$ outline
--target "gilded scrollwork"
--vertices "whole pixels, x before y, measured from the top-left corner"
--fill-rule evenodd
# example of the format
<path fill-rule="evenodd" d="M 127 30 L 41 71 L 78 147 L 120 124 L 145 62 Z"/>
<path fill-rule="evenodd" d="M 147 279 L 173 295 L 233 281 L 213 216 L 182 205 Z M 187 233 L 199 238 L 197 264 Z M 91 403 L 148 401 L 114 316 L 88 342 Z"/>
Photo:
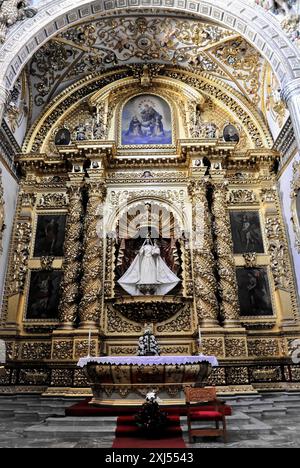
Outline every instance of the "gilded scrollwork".
<path fill-rule="evenodd" d="M 46 194 L 43 194 L 40 196 L 38 208 L 41 209 L 46 208 L 44 209 L 59 208 L 64 208 L 67 206 L 68 202 L 67 195 L 64 193 L 50 193 Z"/>
<path fill-rule="evenodd" d="M 52 359 L 60 361 L 61 360 L 72 360 L 73 358 L 73 341 L 71 340 L 56 340 L 53 342 L 52 355 Z"/>
<path fill-rule="evenodd" d="M 267 203 L 275 203 L 277 198 L 277 191 L 273 188 L 263 188 L 260 193 L 262 202 Z"/>
<path fill-rule="evenodd" d="M 187 66 L 199 70 L 217 71 L 221 69 L 204 50 L 207 48 L 235 35 L 232 31 L 217 26 L 186 19 L 159 17 L 129 17 L 107 18 L 87 24 L 80 24 L 67 30 L 53 40 L 43 45 L 33 57 L 30 64 L 30 73 L 35 78 L 33 93 L 36 106 L 41 106 L 46 102 L 53 86 L 63 77 L 64 81 L 69 81 L 89 73 L 100 72 L 109 67 L 126 63 L 132 68 L 134 76 L 140 79 L 140 73 L 137 73 L 137 61 L 143 67 L 144 62 L 154 61 L 158 63 L 175 63 L 179 61 Z M 149 64 L 148 68 L 150 72 L 150 79 L 156 71 L 159 73 L 161 66 L 156 64 Z M 142 77 L 142 83 L 149 87 L 148 80 Z M 83 47 L 88 47 L 83 54 Z"/>
<path fill-rule="evenodd" d="M 186 306 L 183 311 L 182 311 L 173 319 L 172 319 L 161 325 L 157 326 L 157 332 L 160 333 L 181 333 L 191 331 L 192 324 L 191 317 L 191 308 L 190 306 Z"/>
<path fill-rule="evenodd" d="M 248 351 L 250 357 L 279 357 L 280 351 L 279 340 L 271 337 L 263 339 L 248 339 Z"/>
<path fill-rule="evenodd" d="M 249 204 L 255 203 L 257 202 L 257 198 L 255 193 L 251 190 L 243 189 L 238 189 L 234 190 L 231 190 L 228 197 L 229 203 L 241 205 L 244 204 L 248 205 Z"/>
<path fill-rule="evenodd" d="M 280 221 L 278 218 L 277 212 L 266 215 L 265 225 L 268 242 L 269 251 L 271 259 L 271 267 L 273 275 L 276 288 L 285 290 L 290 291 L 291 287 L 290 271 L 289 267 L 289 263 L 287 259 L 288 254 L 285 239 Z"/>
<path fill-rule="evenodd" d="M 63 293 L 60 306 L 60 321 L 64 324 L 63 327 L 72 327 L 78 315 L 78 306 L 77 301 L 79 294 L 79 288 L 78 279 L 81 267 L 80 257 L 82 250 L 81 238 L 82 232 L 82 218 L 83 214 L 82 195 L 82 191 L 80 186 L 73 185 L 68 188 L 69 204 L 69 209 L 68 213 L 66 235 L 64 249 L 65 257 L 63 267 L 64 275 L 62 285 L 62 291 Z"/>
<path fill-rule="evenodd" d="M 142 326 L 129 321 L 130 320 L 126 320 L 119 314 L 111 308 L 108 308 L 107 313 L 107 328 L 109 333 L 113 333 L 122 334 L 130 333 L 137 334 L 142 332 L 143 328 Z"/>
<path fill-rule="evenodd" d="M 99 227 L 99 222 L 101 218 L 101 208 L 106 196 L 106 190 L 102 181 L 91 181 L 89 185 L 88 192 L 89 199 L 85 216 L 84 233 L 84 248 L 83 261 L 82 298 L 80 306 L 80 317 L 81 323 L 88 322 L 96 323 L 100 319 L 101 309 L 101 301 L 104 279 L 104 267 L 103 263 L 104 249 L 104 245 L 103 232 L 98 233 Z"/>
<path fill-rule="evenodd" d="M 247 357 L 248 352 L 247 351 L 247 345 L 246 338 L 231 338 L 229 339 L 225 339 L 225 349 L 226 357 L 231 358 L 236 358 Z"/>
<path fill-rule="evenodd" d="M 216 338 L 209 338 L 205 337 L 202 341 L 202 346 L 203 354 L 208 355 L 214 355 L 218 357 L 225 357 L 224 340 L 224 339 L 220 337 Z"/>
<path fill-rule="evenodd" d="M 71 369 L 53 369 L 51 375 L 51 386 L 56 387 L 54 386 L 61 387 L 73 387 L 74 371 Z"/>
<path fill-rule="evenodd" d="M 20 358 L 26 361 L 38 361 L 49 360 L 51 357 L 51 343 L 45 342 L 26 342 L 28 343 L 23 343 L 21 346 L 21 353 Z"/>
<path fill-rule="evenodd" d="M 28 271 L 28 261 L 30 253 L 30 247 L 32 235 L 32 226 L 31 221 L 25 219 L 17 222 L 15 230 L 14 247 L 13 246 L 11 265 L 9 275 L 8 292 L 9 296 L 11 296 L 23 292 Z"/>
<path fill-rule="evenodd" d="M 23 208 L 24 207 L 34 208 L 36 201 L 37 197 L 35 193 L 31 192 L 23 191 L 20 194 L 20 204 Z"/>
<path fill-rule="evenodd" d="M 244 385 L 249 383 L 249 379 L 248 368 L 246 367 L 231 367 L 226 370 L 226 377 L 227 385 Z"/>
<path fill-rule="evenodd" d="M 257 265 L 257 254 L 255 253 L 247 253 L 243 254 L 243 255 L 245 262 L 246 269 L 247 268 L 255 268 Z"/>
<path fill-rule="evenodd" d="M 53 264 L 55 257 L 41 257 L 41 269 L 47 271 L 52 271 L 53 269 Z"/>
<path fill-rule="evenodd" d="M 74 356 L 76 360 L 77 360 L 90 354 L 92 356 L 97 356 L 98 354 L 98 344 L 97 340 L 93 339 L 90 342 L 87 338 L 86 340 L 75 340 L 75 349 Z"/>
<path fill-rule="evenodd" d="M 221 298 L 221 315 L 225 323 L 238 325 L 239 319 L 239 307 L 237 282 L 234 257 L 228 208 L 227 203 L 228 184 L 224 181 L 220 181 L 213 184 L 213 197 L 212 210 L 214 218 L 214 222 L 215 244 L 217 256 L 217 264 L 219 276 L 219 290 Z"/>

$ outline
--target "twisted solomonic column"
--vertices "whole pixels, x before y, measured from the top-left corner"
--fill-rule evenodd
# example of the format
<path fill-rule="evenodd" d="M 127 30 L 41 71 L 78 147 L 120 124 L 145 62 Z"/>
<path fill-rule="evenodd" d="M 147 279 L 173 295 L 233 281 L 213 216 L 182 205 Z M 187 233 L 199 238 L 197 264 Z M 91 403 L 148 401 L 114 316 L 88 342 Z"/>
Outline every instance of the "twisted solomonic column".
<path fill-rule="evenodd" d="M 61 329 L 72 329 L 78 316 L 79 277 L 81 267 L 80 256 L 82 252 L 82 244 L 81 240 L 82 232 L 82 219 L 83 213 L 82 194 L 82 190 L 80 186 L 70 186 L 68 190 L 69 200 L 69 210 L 67 222 L 65 243 L 64 247 L 65 257 L 63 268 L 64 272 L 64 276 L 62 284 L 62 297 L 60 305 L 60 313 Z"/>
<path fill-rule="evenodd" d="M 100 318 L 102 301 L 101 301 L 103 289 L 103 276 L 104 240 L 97 231 L 99 221 L 102 213 L 101 208 L 106 196 L 106 190 L 102 181 L 91 181 L 89 185 L 88 194 L 89 198 L 85 217 L 84 234 L 83 276 L 82 283 L 82 300 L 80 306 L 80 328 L 85 328 L 87 329 L 96 328 Z"/>
<path fill-rule="evenodd" d="M 227 192 L 228 190 L 226 182 L 222 180 L 214 183 L 213 188 L 213 198 L 212 209 L 214 221 L 215 247 L 218 259 L 217 262 L 219 278 L 219 291 L 222 299 L 221 310 L 221 315 L 224 322 L 224 327 L 232 328 L 233 327 L 240 327 L 240 323 L 238 291 L 235 262 L 233 252 L 233 247 L 229 214 L 227 203 Z"/>
<path fill-rule="evenodd" d="M 212 252 L 213 246 L 212 228 L 211 215 L 209 209 L 207 195 L 207 182 L 204 180 L 193 180 L 189 186 L 189 190 L 193 205 L 193 263 L 195 303 L 199 322 L 202 327 L 214 327 L 219 326 L 218 320 L 219 308 L 216 295 L 217 289 L 217 282 L 215 274 L 215 260 Z"/>

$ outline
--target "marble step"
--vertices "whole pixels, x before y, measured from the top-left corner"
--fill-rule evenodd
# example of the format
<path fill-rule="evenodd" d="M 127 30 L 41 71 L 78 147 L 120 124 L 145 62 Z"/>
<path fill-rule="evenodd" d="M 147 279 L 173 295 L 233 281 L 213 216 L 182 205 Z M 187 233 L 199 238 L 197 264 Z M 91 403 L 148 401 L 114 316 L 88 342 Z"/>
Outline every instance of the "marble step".
<path fill-rule="evenodd" d="M 58 436 L 62 437 L 69 439 L 87 438 L 94 437 L 99 438 L 107 436 L 111 436 L 113 439 L 115 432 L 115 427 L 105 426 L 86 426 L 80 427 L 76 424 L 68 426 L 63 426 L 59 424 L 57 426 L 37 425 L 25 429 L 24 434 L 25 437 L 43 438 L 54 438 Z"/>
<path fill-rule="evenodd" d="M 261 409 L 260 408 L 248 410 L 247 413 L 250 416 L 252 416 L 260 418 L 264 418 L 278 416 L 284 416 L 286 415 L 288 411 L 286 407 L 284 407 L 274 406 L 273 408 Z"/>
<path fill-rule="evenodd" d="M 117 417 L 75 417 L 55 418 L 49 417 L 44 423 L 31 426 L 25 430 L 25 437 L 46 438 L 44 437 L 54 438 L 57 436 L 62 436 L 66 438 L 75 439 L 89 437 L 100 437 L 109 436 L 114 437 L 117 421 Z M 233 436 L 239 433 L 249 437 L 259 434 L 270 434 L 271 430 L 270 426 L 254 418 L 242 413 L 239 413 L 227 418 L 228 430 Z M 185 417 L 181 417 L 181 426 L 184 434 L 187 435 L 188 429 Z M 210 424 L 210 422 L 200 424 L 205 426 Z"/>
<path fill-rule="evenodd" d="M 118 417 L 71 417 L 57 418 L 49 417 L 44 423 L 49 427 L 51 427 L 59 425 L 63 427 L 70 426 L 85 427 L 104 426 L 111 427 L 115 430 L 117 422 Z"/>

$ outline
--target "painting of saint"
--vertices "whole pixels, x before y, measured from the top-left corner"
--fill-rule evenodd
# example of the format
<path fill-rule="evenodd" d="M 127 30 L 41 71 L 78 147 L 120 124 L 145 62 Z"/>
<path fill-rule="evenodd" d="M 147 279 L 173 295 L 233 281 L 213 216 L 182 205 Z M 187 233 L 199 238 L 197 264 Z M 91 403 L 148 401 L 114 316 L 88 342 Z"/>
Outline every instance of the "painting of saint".
<path fill-rule="evenodd" d="M 143 95 L 131 99 L 124 107 L 122 118 L 122 145 L 168 145 L 172 144 L 172 120 L 170 107 L 165 100 L 157 96 L 151 95 Z"/>
<path fill-rule="evenodd" d="M 65 234 L 66 216 L 64 215 L 39 215 L 38 217 L 34 253 L 34 257 L 50 256 L 59 257 L 63 257 L 64 253 L 63 249 L 64 245 Z"/>
<path fill-rule="evenodd" d="M 230 215 L 234 249 L 234 254 L 253 253 L 264 253 L 264 246 L 261 227 L 260 220 L 258 212 L 246 211 L 231 211 Z"/>
<path fill-rule="evenodd" d="M 235 126 L 230 124 L 225 127 L 223 133 L 224 140 L 227 142 L 238 142 L 240 141 L 240 137 L 239 132 Z"/>
<path fill-rule="evenodd" d="M 38 319 L 42 320 L 53 319 L 58 319 L 58 311 L 60 296 L 60 287 L 62 276 L 62 271 L 35 271 L 31 273 L 31 277 L 26 318 L 29 319 Z"/>
<path fill-rule="evenodd" d="M 69 130 L 65 128 L 63 128 L 57 132 L 55 139 L 55 145 L 58 146 L 67 146 L 70 144 L 71 140 L 71 134 Z"/>
<path fill-rule="evenodd" d="M 273 311 L 270 290 L 267 272 L 266 268 L 237 268 L 237 277 L 239 293 L 240 312 L 242 316 L 256 317 L 257 316 L 273 316 Z"/>

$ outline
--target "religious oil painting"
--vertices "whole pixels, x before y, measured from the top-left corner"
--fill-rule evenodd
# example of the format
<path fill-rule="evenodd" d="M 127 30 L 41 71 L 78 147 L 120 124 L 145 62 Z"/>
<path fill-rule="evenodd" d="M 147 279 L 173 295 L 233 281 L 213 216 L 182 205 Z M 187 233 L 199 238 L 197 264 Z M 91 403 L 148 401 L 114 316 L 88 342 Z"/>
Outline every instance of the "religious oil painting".
<path fill-rule="evenodd" d="M 233 240 L 234 252 L 235 254 L 252 253 L 256 253 L 260 254 L 264 253 L 264 245 L 261 226 L 259 212 L 253 211 L 231 211 L 230 215 L 231 221 L 231 225 Z"/>
<path fill-rule="evenodd" d="M 124 107 L 122 118 L 122 145 L 172 145 L 172 119 L 170 106 L 165 100 L 157 96 L 151 95 L 142 95 L 131 99 Z"/>
<path fill-rule="evenodd" d="M 60 296 L 60 286 L 62 278 L 62 271 L 55 270 L 53 271 L 32 271 L 31 277 L 26 318 L 42 320 L 53 319 L 58 319 L 58 312 Z"/>
<path fill-rule="evenodd" d="M 223 133 L 224 140 L 227 142 L 239 142 L 240 140 L 240 135 L 238 130 L 235 126 L 230 124 L 225 127 Z"/>
<path fill-rule="evenodd" d="M 69 130 L 65 128 L 63 128 L 58 131 L 55 138 L 55 145 L 58 146 L 68 146 L 71 142 L 71 134 Z"/>
<path fill-rule="evenodd" d="M 268 277 L 266 268 L 237 268 L 237 277 L 239 293 L 240 312 L 242 316 L 256 317 L 257 316 L 273 316 L 273 310 Z"/>
<path fill-rule="evenodd" d="M 63 246 L 64 247 L 65 232 L 66 220 L 66 215 L 38 215 L 34 253 L 34 257 L 41 257 L 45 256 L 62 257 L 64 254 Z"/>

